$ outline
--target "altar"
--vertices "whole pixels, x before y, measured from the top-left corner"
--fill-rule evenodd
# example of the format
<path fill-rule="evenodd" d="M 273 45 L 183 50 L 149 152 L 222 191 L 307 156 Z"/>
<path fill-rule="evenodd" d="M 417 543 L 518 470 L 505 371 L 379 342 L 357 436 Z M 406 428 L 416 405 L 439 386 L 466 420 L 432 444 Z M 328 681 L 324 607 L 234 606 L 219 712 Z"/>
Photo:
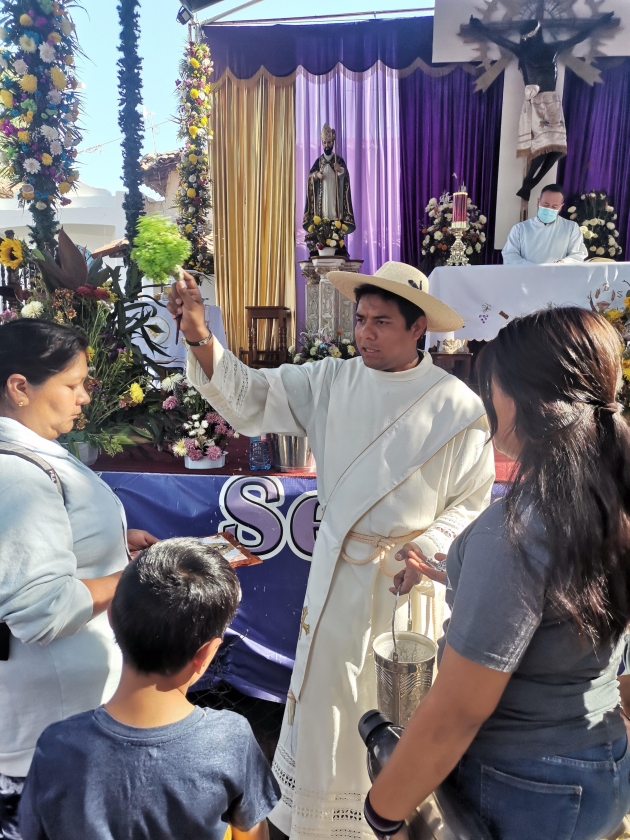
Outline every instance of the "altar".
<path fill-rule="evenodd" d="M 457 310 L 464 320 L 464 327 L 455 334 L 455 338 L 488 341 L 495 337 L 500 329 L 512 319 L 547 307 L 573 305 L 592 309 L 601 312 L 608 308 L 623 308 L 623 301 L 630 292 L 630 262 L 587 263 L 581 264 L 557 264 L 534 266 L 446 266 L 436 268 L 429 277 L 431 293 Z M 437 334 L 430 337 L 429 345 L 444 336 Z"/>

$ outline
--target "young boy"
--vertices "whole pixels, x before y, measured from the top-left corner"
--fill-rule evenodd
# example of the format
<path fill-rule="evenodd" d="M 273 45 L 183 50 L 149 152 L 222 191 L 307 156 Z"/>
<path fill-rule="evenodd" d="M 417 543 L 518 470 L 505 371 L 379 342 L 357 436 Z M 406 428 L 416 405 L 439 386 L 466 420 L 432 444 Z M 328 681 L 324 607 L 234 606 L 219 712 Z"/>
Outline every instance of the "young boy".
<path fill-rule="evenodd" d="M 211 662 L 240 601 L 240 585 L 231 567 L 215 550 L 194 539 L 170 539 L 145 549 L 123 572 L 110 609 L 110 620 L 125 661 L 120 684 L 110 703 L 93 711 L 77 715 L 48 727 L 39 739 L 20 805 L 20 830 L 25 840 L 223 840 L 228 824 L 235 840 L 268 840 L 266 817 L 278 800 L 276 782 L 246 720 L 235 713 L 197 708 L 186 700 L 187 689 L 198 680 Z"/>

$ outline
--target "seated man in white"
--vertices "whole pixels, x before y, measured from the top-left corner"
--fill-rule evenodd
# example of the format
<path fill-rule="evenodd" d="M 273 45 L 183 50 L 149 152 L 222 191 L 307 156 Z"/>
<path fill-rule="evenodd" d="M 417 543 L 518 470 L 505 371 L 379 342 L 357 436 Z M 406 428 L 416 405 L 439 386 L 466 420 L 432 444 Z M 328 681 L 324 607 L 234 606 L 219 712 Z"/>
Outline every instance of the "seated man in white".
<path fill-rule="evenodd" d="M 535 217 L 515 225 L 510 232 L 507 242 L 502 251 L 503 261 L 505 265 L 535 265 L 551 263 L 583 263 L 589 255 L 579 227 L 575 222 L 558 216 L 565 200 L 562 189 L 557 183 L 544 187 L 537 204 L 538 210 Z"/>

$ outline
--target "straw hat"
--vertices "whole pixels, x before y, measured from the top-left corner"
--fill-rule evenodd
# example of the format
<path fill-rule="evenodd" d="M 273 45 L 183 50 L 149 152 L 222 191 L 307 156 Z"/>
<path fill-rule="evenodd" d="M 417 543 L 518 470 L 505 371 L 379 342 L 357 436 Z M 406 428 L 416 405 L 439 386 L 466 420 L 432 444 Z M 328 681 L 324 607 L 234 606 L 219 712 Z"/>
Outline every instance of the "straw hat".
<path fill-rule="evenodd" d="M 332 271 L 327 276 L 332 285 L 340 291 L 346 298 L 355 301 L 355 291 L 358 286 L 365 284 L 376 286 L 410 301 L 422 309 L 427 317 L 427 329 L 431 332 L 449 332 L 463 328 L 463 320 L 456 312 L 437 298 L 429 294 L 429 279 L 417 269 L 404 263 L 389 261 L 384 264 L 371 276 L 344 271 Z"/>

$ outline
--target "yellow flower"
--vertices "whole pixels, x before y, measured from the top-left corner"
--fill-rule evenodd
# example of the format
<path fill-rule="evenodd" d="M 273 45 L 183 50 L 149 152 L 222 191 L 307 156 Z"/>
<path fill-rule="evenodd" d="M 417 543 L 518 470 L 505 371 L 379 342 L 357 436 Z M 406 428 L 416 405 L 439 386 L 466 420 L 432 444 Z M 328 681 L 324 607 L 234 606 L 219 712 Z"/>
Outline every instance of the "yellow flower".
<path fill-rule="evenodd" d="M 630 295 L 624 299 L 624 304 L 626 308 L 630 308 Z"/>
<path fill-rule="evenodd" d="M 314 216 L 313 218 L 313 222 L 316 226 L 317 225 L 321 224 L 321 218 L 318 216 Z"/>
<path fill-rule="evenodd" d="M 314 226 L 312 223 L 308 228 L 308 232 L 310 233 L 314 232 Z"/>
<path fill-rule="evenodd" d="M 28 111 L 23 117 L 24 121 L 28 124 L 32 123 L 34 117 L 34 113 L 32 111 Z"/>
<path fill-rule="evenodd" d="M 44 166 L 51 166 L 53 162 L 53 159 L 51 155 L 47 153 L 43 153 L 42 156 L 41 161 Z"/>
<path fill-rule="evenodd" d="M 189 133 L 194 139 L 197 135 L 199 130 L 197 126 L 193 125 L 192 124 L 189 128 Z"/>
<path fill-rule="evenodd" d="M 202 116 L 200 120 L 201 124 L 205 126 L 208 122 L 208 120 L 206 116 Z"/>
<path fill-rule="evenodd" d="M 189 63 L 194 69 L 198 69 L 200 67 L 200 63 L 196 58 L 192 57 L 189 61 Z"/>
<path fill-rule="evenodd" d="M 198 162 L 198 158 L 196 154 L 193 153 L 189 155 L 189 161 L 194 164 L 195 164 Z"/>
<path fill-rule="evenodd" d="M 197 194 L 195 189 L 193 188 L 188 188 L 187 191 L 187 197 L 192 199 L 196 197 Z"/>
<path fill-rule="evenodd" d="M 66 181 L 59 183 L 59 191 L 62 195 L 67 194 L 71 189 L 72 185 L 69 181 Z"/>
<path fill-rule="evenodd" d="M 190 93 L 190 98 L 195 99 L 197 99 L 199 95 L 199 91 L 195 88 L 191 88 Z"/>
<path fill-rule="evenodd" d="M 193 225 L 189 223 L 185 227 L 185 231 L 189 233 L 193 231 Z"/>
<path fill-rule="evenodd" d="M 52 82 L 55 87 L 59 90 L 65 90 L 67 82 L 66 75 L 57 67 L 53 67 L 50 72 Z"/>
<path fill-rule="evenodd" d="M 337 220 L 334 223 L 335 228 L 340 229 L 342 225 L 341 226 L 341 222 Z"/>
<path fill-rule="evenodd" d="M 4 89 L 0 91 L 0 100 L 5 107 L 12 110 L 14 102 L 12 93 L 9 91 Z"/>
<path fill-rule="evenodd" d="M 185 444 L 185 439 L 183 438 L 175 442 L 172 446 L 172 451 L 175 456 L 182 457 L 186 456 L 187 450 Z"/>
<path fill-rule="evenodd" d="M 65 64 L 71 67 L 74 63 L 74 58 L 73 54 L 69 54 L 65 55 Z"/>
<path fill-rule="evenodd" d="M 95 351 L 93 347 L 89 346 L 88 347 L 86 353 L 88 365 L 89 364 L 93 361 L 95 355 Z"/>
<path fill-rule="evenodd" d="M 348 354 L 352 356 L 355 355 L 356 351 L 355 347 L 353 345 L 349 345 L 348 344 L 347 349 Z"/>
<path fill-rule="evenodd" d="M 17 132 L 18 141 L 25 144 L 29 142 L 30 135 L 28 131 L 24 130 L 22 130 Z"/>
<path fill-rule="evenodd" d="M 344 239 L 340 239 L 338 243 L 338 245 L 340 248 L 344 246 Z"/>
<path fill-rule="evenodd" d="M 347 232 L 348 230 L 348 226 L 346 224 L 342 224 L 341 227 L 343 232 Z"/>
<path fill-rule="evenodd" d="M 144 398 L 144 393 L 142 387 L 137 383 L 133 383 L 129 389 L 129 395 L 131 400 L 133 404 L 141 404 Z"/>
<path fill-rule="evenodd" d="M 337 247 L 337 243 L 336 241 L 331 239 L 327 239 L 326 242 L 326 244 L 328 247 L 332 247 L 336 248 Z"/>
<path fill-rule="evenodd" d="M 33 22 L 32 18 L 27 14 L 22 14 L 20 17 L 19 21 L 21 25 L 22 26 L 26 28 L 32 26 Z"/>
<path fill-rule="evenodd" d="M 48 37 L 48 41 L 54 44 L 59 44 L 62 39 L 58 32 L 52 32 Z"/>
<path fill-rule="evenodd" d="M 630 380 L 630 359 L 622 359 L 622 367 L 623 377 L 628 380 Z"/>
<path fill-rule="evenodd" d="M 20 241 L 16 239 L 4 239 L 0 244 L 0 262 L 6 267 L 16 270 L 22 263 L 24 258 L 22 245 Z"/>
<path fill-rule="evenodd" d="M 37 89 L 37 77 L 31 74 L 27 74 L 22 76 L 19 82 L 20 86 L 25 92 L 30 93 L 34 93 Z"/>

